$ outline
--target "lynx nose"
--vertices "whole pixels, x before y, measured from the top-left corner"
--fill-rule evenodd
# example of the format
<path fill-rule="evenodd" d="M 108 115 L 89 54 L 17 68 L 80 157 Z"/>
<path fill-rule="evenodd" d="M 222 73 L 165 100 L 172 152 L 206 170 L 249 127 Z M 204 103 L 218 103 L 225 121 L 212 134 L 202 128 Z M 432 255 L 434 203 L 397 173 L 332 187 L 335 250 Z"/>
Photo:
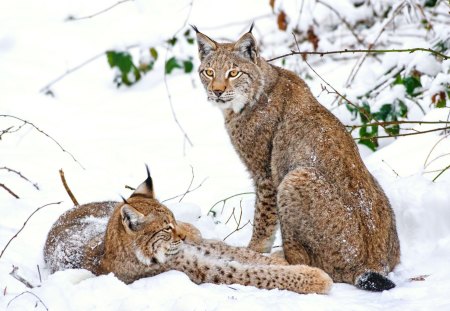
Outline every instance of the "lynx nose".
<path fill-rule="evenodd" d="M 219 90 L 213 90 L 214 94 L 218 97 L 220 97 L 224 92 L 225 91 Z"/>

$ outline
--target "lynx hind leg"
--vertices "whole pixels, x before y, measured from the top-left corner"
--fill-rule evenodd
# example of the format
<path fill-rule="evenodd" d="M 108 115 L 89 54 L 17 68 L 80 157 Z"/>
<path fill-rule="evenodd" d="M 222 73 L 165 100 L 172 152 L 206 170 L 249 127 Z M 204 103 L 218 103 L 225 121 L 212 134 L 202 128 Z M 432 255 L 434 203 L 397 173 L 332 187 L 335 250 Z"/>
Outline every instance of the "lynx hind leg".
<path fill-rule="evenodd" d="M 256 183 L 256 199 L 254 216 L 253 229 L 251 240 L 248 246 L 251 249 L 257 252 L 265 253 L 269 253 L 273 244 L 278 223 L 276 195 L 276 190 L 272 183 L 272 181 L 267 179 Z"/>
<path fill-rule="evenodd" d="M 358 225 L 359 221 L 345 206 L 333 185 L 328 182 L 322 175 L 313 168 L 305 168 L 301 167 L 290 172 L 283 180 L 278 189 L 278 206 L 283 244 L 286 258 L 290 264 L 307 264 L 319 267 L 331 275 L 334 281 L 353 283 L 354 271 L 364 265 L 363 238 Z M 349 226 L 345 224 L 352 223 L 356 225 Z"/>

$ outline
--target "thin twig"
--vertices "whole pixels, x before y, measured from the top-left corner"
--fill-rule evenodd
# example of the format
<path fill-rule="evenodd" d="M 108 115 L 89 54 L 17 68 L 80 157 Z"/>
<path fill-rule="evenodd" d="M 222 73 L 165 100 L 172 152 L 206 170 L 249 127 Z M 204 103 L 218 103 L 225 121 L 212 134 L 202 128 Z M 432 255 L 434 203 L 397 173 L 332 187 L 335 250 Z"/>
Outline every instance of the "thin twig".
<path fill-rule="evenodd" d="M 375 122 L 370 123 L 355 125 L 344 125 L 347 127 L 352 129 L 350 130 L 354 130 L 356 128 L 367 127 L 372 126 L 376 126 L 378 125 L 383 127 L 384 126 L 394 125 L 407 124 L 420 124 L 418 125 L 425 124 L 450 124 L 450 121 L 408 121 L 404 120 L 406 121 L 395 121 Z"/>
<path fill-rule="evenodd" d="M 31 289 L 35 287 L 28 281 L 17 273 L 17 272 L 19 268 L 17 266 L 13 266 L 13 269 L 9 274 L 17 280 L 22 283 L 27 287 Z"/>
<path fill-rule="evenodd" d="M 71 190 L 67 183 L 65 177 L 64 172 L 61 168 L 59 171 L 59 172 L 61 180 L 66 191 L 72 201 L 74 205 L 75 206 L 79 206 L 79 204 Z"/>
<path fill-rule="evenodd" d="M 41 274 L 40 267 L 41 266 L 37 265 L 38 274 L 40 283 L 42 283 L 42 279 Z"/>
<path fill-rule="evenodd" d="M 242 201 L 241 199 L 240 206 L 240 215 L 238 220 L 234 217 L 236 224 L 237 222 L 237 227 L 222 240 L 224 241 L 233 234 L 238 231 L 242 229 L 247 226 L 250 222 L 250 220 L 247 221 L 244 225 L 240 226 L 242 219 L 243 210 L 242 207 Z M 235 209 L 233 207 L 232 217 L 234 214 Z"/>
<path fill-rule="evenodd" d="M 449 135 L 450 134 L 446 134 L 446 135 L 439 139 L 433 146 L 429 152 L 425 160 L 424 165 L 424 169 L 426 169 L 431 162 L 427 164 L 428 161 L 431 155 L 431 154 L 438 144 L 448 137 Z"/>
<path fill-rule="evenodd" d="M 16 174 L 23 179 L 30 183 L 38 190 L 40 190 L 38 184 L 31 181 L 21 173 L 20 172 L 10 168 L 6 167 L 0 167 L 0 170 L 8 170 L 6 171 L 14 173 Z"/>
<path fill-rule="evenodd" d="M 373 42 L 369 44 L 368 49 L 368 50 L 372 50 L 376 43 L 379 39 L 386 29 L 387 26 L 393 21 L 395 17 L 400 11 L 403 7 L 406 1 L 407 0 L 404 0 L 393 12 L 392 16 L 390 18 L 384 25 Z M 369 54 L 369 52 L 368 52 L 360 58 L 352 69 L 350 75 L 347 80 L 345 84 L 348 88 L 353 81 Z"/>
<path fill-rule="evenodd" d="M 44 307 L 47 311 L 49 310 L 47 306 L 44 303 L 37 295 L 30 291 L 26 291 L 16 296 L 12 299 L 11 300 L 7 305 L 7 309 L 11 303 L 16 299 L 25 294 L 30 294 L 34 296 Z"/>
<path fill-rule="evenodd" d="M 191 147 L 193 147 L 193 144 L 183 127 L 181 125 L 177 117 L 173 104 L 172 99 L 167 80 L 167 73 L 165 69 L 164 71 L 164 82 L 171 111 L 174 120 L 178 127 L 182 133 L 184 138 L 184 142 L 188 142 Z M 187 15 L 182 26 L 174 33 L 173 37 L 176 37 L 177 34 L 186 27 L 189 18 L 192 10 L 193 4 L 193 0 L 189 3 L 190 7 Z M 171 51 L 171 47 L 170 43 L 167 47 L 165 58 L 165 64 L 167 63 L 169 52 Z"/>
<path fill-rule="evenodd" d="M 0 258 L 2 257 L 7 248 L 10 244 L 20 233 L 23 230 L 30 219 L 34 214 L 43 208 L 48 206 L 51 205 L 56 205 L 62 203 L 60 200 L 59 202 L 49 203 L 37 208 L 26 220 L 22 226 L 19 230 L 7 243 L 0 254 Z"/>
<path fill-rule="evenodd" d="M 359 43 L 362 45 L 364 44 L 364 40 L 361 39 L 355 31 L 353 27 L 347 22 L 345 18 L 344 18 L 340 15 L 339 11 L 329 4 L 324 2 L 320 0 L 316 0 L 317 3 L 319 3 L 323 5 L 332 11 L 345 25 L 358 42 Z"/>
<path fill-rule="evenodd" d="M 190 189 L 189 190 L 183 193 L 172 197 L 161 201 L 161 203 L 175 199 L 186 195 L 200 188 L 203 184 L 208 178 L 207 177 L 203 179 L 201 183 L 194 188 Z M 181 200 L 180 201 L 181 203 Z"/>
<path fill-rule="evenodd" d="M 195 177 L 194 170 L 193 166 L 189 166 L 191 167 L 191 174 L 192 176 L 188 187 L 184 194 L 182 195 L 179 201 L 180 202 L 182 201 L 190 189 L 194 180 Z"/>
<path fill-rule="evenodd" d="M 76 17 L 70 16 L 68 19 L 67 17 L 67 21 L 76 21 L 93 18 L 94 17 L 104 13 L 108 11 L 121 4 L 128 2 L 135 1 L 133 0 L 122 0 L 109 7 L 97 12 L 87 16 L 80 17 Z"/>
<path fill-rule="evenodd" d="M 441 131 L 450 129 L 450 125 L 449 127 L 440 128 L 423 131 L 419 131 L 412 133 L 407 133 L 392 135 L 375 136 L 371 137 L 362 137 L 364 138 L 358 137 L 354 138 L 354 140 L 367 139 L 371 139 L 388 138 L 392 138 L 404 136 L 420 135 L 421 134 L 433 132 L 437 131 Z"/>
<path fill-rule="evenodd" d="M 14 197 L 17 199 L 21 198 L 10 189 L 5 185 L 2 183 L 0 183 L 0 187 L 3 188 Z"/>
<path fill-rule="evenodd" d="M 382 162 L 392 170 L 394 174 L 398 177 L 400 177 L 398 173 L 383 159 L 382 158 Z"/>
<path fill-rule="evenodd" d="M 435 182 L 437 179 L 438 178 L 446 171 L 449 169 L 450 169 L 450 165 L 449 165 L 441 171 L 432 181 Z"/>
<path fill-rule="evenodd" d="M 255 194 L 255 192 L 244 192 L 242 193 L 235 194 L 218 201 L 212 205 L 212 206 L 209 210 L 207 214 L 208 216 L 210 212 L 211 213 L 215 214 L 214 210 L 213 212 L 214 207 L 218 205 L 219 203 L 223 202 L 223 207 L 225 206 L 226 201 L 232 198 L 242 195 L 246 195 Z M 222 209 L 222 214 L 223 212 L 223 208 Z"/>
<path fill-rule="evenodd" d="M 85 169 L 81 164 L 73 155 L 73 154 L 68 151 L 64 148 L 63 148 L 61 144 L 48 134 L 42 130 L 32 123 L 28 121 L 22 119 L 12 115 L 5 115 L 1 114 L 0 117 L 4 117 L 16 119 L 20 121 L 30 125 L 39 132 L 41 133 L 50 139 L 55 143 L 56 143 L 61 150 L 66 153 L 70 155 L 75 162 L 79 164 L 81 168 Z"/>
<path fill-rule="evenodd" d="M 269 62 L 279 59 L 291 56 L 298 55 L 320 55 L 320 56 L 337 54 L 354 53 L 404 53 L 402 52 L 412 53 L 418 51 L 429 52 L 437 56 L 441 57 L 445 60 L 449 59 L 450 57 L 439 52 L 428 48 L 411 48 L 409 49 L 378 49 L 374 50 L 370 49 L 349 49 L 329 51 L 322 51 L 324 52 L 316 51 L 292 51 L 289 53 L 278 56 L 267 60 Z"/>

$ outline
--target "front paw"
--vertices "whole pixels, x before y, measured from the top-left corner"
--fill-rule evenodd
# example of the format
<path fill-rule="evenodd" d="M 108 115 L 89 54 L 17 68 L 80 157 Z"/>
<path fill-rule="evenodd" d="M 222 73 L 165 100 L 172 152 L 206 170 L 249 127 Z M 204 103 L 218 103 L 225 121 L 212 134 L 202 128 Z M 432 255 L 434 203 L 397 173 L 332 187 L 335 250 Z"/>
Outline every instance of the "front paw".
<path fill-rule="evenodd" d="M 252 239 L 249 244 L 248 247 L 250 249 L 256 252 L 263 253 L 269 253 L 271 250 L 271 245 L 268 245 L 270 244 L 263 241 L 256 241 Z"/>

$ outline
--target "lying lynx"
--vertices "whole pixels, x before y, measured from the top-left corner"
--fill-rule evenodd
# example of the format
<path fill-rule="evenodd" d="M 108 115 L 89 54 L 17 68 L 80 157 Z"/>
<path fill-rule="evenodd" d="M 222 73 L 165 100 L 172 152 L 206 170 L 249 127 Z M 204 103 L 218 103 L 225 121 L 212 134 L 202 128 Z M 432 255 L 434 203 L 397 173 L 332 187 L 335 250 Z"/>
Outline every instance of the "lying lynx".
<path fill-rule="evenodd" d="M 170 270 L 176 270 L 186 273 L 194 283 L 239 284 L 268 289 L 285 289 L 300 293 L 327 293 L 332 285 L 332 279 L 322 270 L 302 265 L 288 265 L 284 259 L 269 257 L 245 248 L 228 246 L 222 242 L 202 239 L 198 230 L 190 224 L 176 222 L 171 211 L 154 198 L 151 176 L 123 203 L 111 202 L 93 203 L 76 207 L 63 214 L 50 231 L 44 248 L 44 258 L 52 272 L 69 268 L 85 268 L 97 275 L 113 272 L 120 280 L 129 283 L 141 278 L 155 275 Z"/>
<path fill-rule="evenodd" d="M 388 200 L 380 186 L 363 164 L 356 146 L 351 136 L 337 118 L 317 102 L 304 81 L 292 72 L 269 64 L 260 56 L 251 30 L 234 43 L 218 43 L 196 30 L 200 59 L 199 76 L 206 90 L 208 99 L 223 111 L 227 131 L 236 150 L 252 176 L 256 190 L 256 199 L 253 234 L 249 246 L 253 251 L 270 252 L 278 222 L 280 224 L 285 256 L 290 264 L 306 264 L 318 267 L 330 274 L 334 281 L 352 283 L 360 288 L 376 291 L 392 288 L 396 285 L 384 276 L 399 263 L 399 245 L 394 216 Z"/>

